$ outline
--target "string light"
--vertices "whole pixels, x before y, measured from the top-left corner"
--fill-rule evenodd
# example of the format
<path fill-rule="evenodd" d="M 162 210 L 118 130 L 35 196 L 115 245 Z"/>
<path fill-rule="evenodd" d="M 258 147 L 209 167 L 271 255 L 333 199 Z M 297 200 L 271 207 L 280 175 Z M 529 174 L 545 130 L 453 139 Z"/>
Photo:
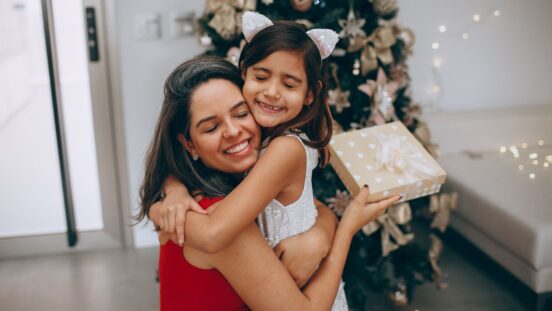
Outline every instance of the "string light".
<path fill-rule="evenodd" d="M 534 173 L 530 173 L 529 176 L 529 177 L 531 180 L 535 179 L 536 175 Z"/>
<path fill-rule="evenodd" d="M 548 168 L 550 164 L 548 162 L 544 162 L 543 165 L 545 168 Z"/>
<path fill-rule="evenodd" d="M 518 169 L 521 170 L 525 169 L 524 168 L 524 165 L 520 164 L 519 166 L 518 164 Z"/>
<path fill-rule="evenodd" d="M 443 33 L 447 31 L 447 27 L 444 25 L 440 25 L 438 29 L 439 31 L 439 32 Z"/>
<path fill-rule="evenodd" d="M 524 142 L 524 143 L 521 144 L 521 146 L 523 149 L 527 149 L 528 144 Z"/>
<path fill-rule="evenodd" d="M 536 153 L 531 153 L 529 156 L 530 159 L 536 159 L 538 156 L 538 154 Z"/>
<path fill-rule="evenodd" d="M 507 147 L 503 146 L 501 148 L 500 146 L 500 151 L 501 153 L 505 153 L 507 151 Z"/>
<path fill-rule="evenodd" d="M 468 33 L 463 33 L 462 36 L 463 39 L 467 40 L 469 37 Z"/>
<path fill-rule="evenodd" d="M 543 140 L 539 140 L 538 143 L 539 146 L 543 146 L 544 145 L 544 141 Z"/>
<path fill-rule="evenodd" d="M 472 21 L 479 22 L 481 18 L 479 14 L 474 14 L 472 18 L 474 20 Z"/>
<path fill-rule="evenodd" d="M 438 42 L 433 42 L 432 44 L 432 48 L 435 50 L 439 49 L 440 46 Z"/>
<path fill-rule="evenodd" d="M 441 67 L 442 61 L 441 59 L 436 57 L 436 58 L 433 59 L 433 67 L 437 68 Z"/>
<path fill-rule="evenodd" d="M 497 17 L 501 15 L 500 11 L 499 10 L 495 10 L 493 13 L 495 17 Z"/>
<path fill-rule="evenodd" d="M 533 165 L 538 165 L 539 161 L 538 163 L 538 160 L 534 160 L 532 161 Z"/>

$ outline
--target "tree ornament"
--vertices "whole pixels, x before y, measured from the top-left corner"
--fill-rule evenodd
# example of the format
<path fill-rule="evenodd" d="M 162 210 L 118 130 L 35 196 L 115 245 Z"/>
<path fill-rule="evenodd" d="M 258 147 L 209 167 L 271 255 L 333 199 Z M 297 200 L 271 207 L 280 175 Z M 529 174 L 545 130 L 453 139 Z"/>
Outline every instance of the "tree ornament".
<path fill-rule="evenodd" d="M 450 212 L 458 207 L 458 195 L 457 191 L 452 193 L 447 193 L 432 195 L 430 198 L 430 205 L 429 209 L 431 213 L 435 213 L 431 226 L 431 228 L 436 228 L 443 232 L 445 231 L 448 225 L 450 216 Z"/>
<path fill-rule="evenodd" d="M 241 32 L 241 17 L 244 11 L 254 11 L 256 8 L 256 1 L 250 0 L 233 0 L 229 1 L 217 0 L 207 0 L 206 5 L 207 11 L 214 14 L 208 25 L 212 28 L 225 40 L 231 40 L 238 36 Z"/>
<path fill-rule="evenodd" d="M 366 37 L 366 34 L 362 27 L 365 25 L 365 19 L 361 18 L 357 19 L 352 8 L 349 11 L 347 19 L 339 19 L 338 24 L 343 28 L 338 35 L 342 38 L 348 39 L 349 45 L 355 46 L 359 44 L 363 45 L 363 41 Z"/>
<path fill-rule="evenodd" d="M 405 284 L 399 282 L 393 290 L 388 296 L 395 306 L 406 306 L 408 303 L 407 288 Z"/>
<path fill-rule="evenodd" d="M 212 42 L 212 40 L 210 36 L 206 34 L 203 34 L 199 39 L 201 45 L 205 47 L 211 46 Z"/>
<path fill-rule="evenodd" d="M 363 76 L 367 75 L 370 72 L 378 67 L 378 58 L 383 64 L 388 65 L 394 62 L 391 48 L 396 42 L 396 38 L 393 33 L 393 29 L 387 25 L 376 28 L 370 37 L 366 39 L 366 44 L 363 45 L 363 49 L 361 55 L 361 71 Z"/>
<path fill-rule="evenodd" d="M 358 89 L 371 97 L 371 106 L 372 108 L 369 123 L 380 125 L 388 122 L 389 121 L 398 119 L 396 116 L 393 104 L 398 86 L 396 82 L 392 81 L 388 82 L 386 75 L 382 68 L 380 66 L 377 76 L 377 81 L 369 80 L 364 84 L 359 85 Z"/>
<path fill-rule="evenodd" d="M 331 73 L 334 80 L 336 84 L 336 89 L 329 90 L 328 95 L 328 102 L 330 106 L 335 106 L 336 113 L 341 113 L 344 109 L 351 106 L 349 99 L 350 91 L 343 91 L 341 88 L 339 78 L 337 73 L 337 69 L 338 69 L 337 65 L 332 63 L 331 65 Z"/>
<path fill-rule="evenodd" d="M 397 35 L 400 40 L 404 42 L 407 55 L 409 55 L 412 53 L 412 49 L 415 42 L 415 36 L 414 32 L 410 29 L 405 27 L 397 27 L 398 31 Z"/>
<path fill-rule="evenodd" d="M 436 283 L 437 289 L 444 289 L 449 286 L 442 280 L 444 275 L 437 262 L 441 255 L 443 248 L 443 244 L 441 240 L 434 234 L 430 234 L 429 239 L 430 237 L 431 245 L 428 254 L 433 271 L 433 278 Z"/>
<path fill-rule="evenodd" d="M 372 0 L 374 11 L 380 16 L 388 16 L 398 11 L 397 1 L 395 0 Z"/>
<path fill-rule="evenodd" d="M 335 196 L 328 199 L 325 201 L 328 203 L 328 207 L 335 213 L 339 216 L 342 216 L 348 205 L 352 199 L 351 195 L 346 191 L 343 191 L 338 189 L 336 192 Z"/>
<path fill-rule="evenodd" d="M 307 11 L 312 7 L 313 1 L 314 0 L 291 0 L 291 5 L 295 11 L 303 12 L 303 13 Z"/>
<path fill-rule="evenodd" d="M 380 216 L 375 220 L 363 227 L 362 230 L 366 235 L 370 235 L 380 229 L 381 233 L 382 255 L 384 257 L 401 246 L 405 245 L 414 239 L 414 234 L 410 233 L 404 234 L 397 225 L 404 225 L 410 222 L 412 218 L 412 214 L 410 206 L 408 203 L 401 203 L 387 209 L 386 213 Z"/>
<path fill-rule="evenodd" d="M 345 91 L 341 90 L 338 86 L 338 88 L 331 90 L 329 90 L 328 97 L 328 101 L 331 106 L 335 106 L 336 110 L 337 113 L 341 113 L 345 108 L 350 107 L 351 107 L 351 105 L 349 101 L 350 91 Z"/>

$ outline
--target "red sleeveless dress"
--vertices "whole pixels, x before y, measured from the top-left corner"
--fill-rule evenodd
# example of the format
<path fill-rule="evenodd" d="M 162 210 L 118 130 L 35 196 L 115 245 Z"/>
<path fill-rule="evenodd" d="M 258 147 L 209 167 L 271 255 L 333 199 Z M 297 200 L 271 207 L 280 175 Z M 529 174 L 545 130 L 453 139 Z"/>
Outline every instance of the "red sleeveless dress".
<path fill-rule="evenodd" d="M 160 311 L 172 311 L 191 310 L 195 311 L 240 310 L 248 310 L 246 305 L 233 289 L 221 273 L 215 269 L 200 269 L 190 264 L 186 259 L 183 254 L 182 248 L 175 244 L 170 240 L 160 247 L 159 264 L 160 306 Z M 202 208 L 206 209 L 211 205 L 223 198 L 204 198 L 199 203 Z"/>

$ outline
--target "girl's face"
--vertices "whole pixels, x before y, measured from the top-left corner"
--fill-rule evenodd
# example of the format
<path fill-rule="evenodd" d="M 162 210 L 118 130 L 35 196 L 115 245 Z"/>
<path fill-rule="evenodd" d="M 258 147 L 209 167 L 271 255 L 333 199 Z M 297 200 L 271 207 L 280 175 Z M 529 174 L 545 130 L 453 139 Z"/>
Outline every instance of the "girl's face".
<path fill-rule="evenodd" d="M 242 173 L 251 168 L 257 162 L 260 139 L 260 131 L 246 104 L 239 88 L 233 83 L 223 79 L 213 79 L 203 84 L 197 88 L 191 98 L 190 111 L 191 116 L 189 133 L 190 141 L 186 140 L 182 134 L 178 135 L 179 140 L 192 155 L 198 155 L 201 161 L 208 167 L 227 173 Z"/>
<path fill-rule="evenodd" d="M 310 105 L 313 100 L 312 92 L 308 90 L 307 83 L 307 77 L 304 68 L 302 56 L 296 53 L 284 51 L 278 51 L 271 54 L 263 60 L 246 69 L 243 75 L 245 82 L 243 90 L 243 95 L 255 119 L 259 125 L 265 128 L 271 128 L 289 121 L 298 116 L 304 105 Z"/>

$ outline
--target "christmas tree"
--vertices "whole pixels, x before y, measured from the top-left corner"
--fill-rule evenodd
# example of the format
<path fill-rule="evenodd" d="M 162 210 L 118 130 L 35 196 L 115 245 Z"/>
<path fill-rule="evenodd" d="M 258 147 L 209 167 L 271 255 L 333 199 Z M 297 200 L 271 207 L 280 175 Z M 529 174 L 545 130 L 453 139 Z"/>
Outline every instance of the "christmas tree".
<path fill-rule="evenodd" d="M 437 152 L 436 146 L 431 144 L 427 125 L 419 119 L 421 110 L 410 98 L 408 67 L 405 60 L 411 53 L 415 38 L 413 32 L 397 23 L 396 18 L 398 11 L 396 0 L 263 0 L 259 1 L 239 0 L 224 1 L 206 0 L 205 14 L 198 20 L 198 34 L 201 44 L 209 48 L 207 53 L 226 57 L 237 64 L 241 47 L 245 44 L 241 30 L 241 17 L 244 11 L 256 11 L 273 20 L 294 20 L 310 28 L 331 28 L 340 34 L 340 41 L 329 59 L 329 102 L 334 118 L 334 133 L 376 125 L 398 120 L 402 121 L 434 156 Z M 443 195 L 412 201 L 405 211 L 395 217 L 390 216 L 392 224 L 374 222 L 357 234 L 352 244 L 343 277 L 347 285 L 346 291 L 351 309 L 364 309 L 366 297 L 369 290 L 384 293 L 397 304 L 405 304 L 411 298 L 414 287 L 425 282 L 434 281 L 440 287 L 444 286 L 440 279 L 441 273 L 437 263 L 442 246 L 437 233 L 430 230 L 430 226 L 444 230 L 448 221 L 448 212 L 454 205 L 456 196 Z M 317 198 L 327 203 L 339 216 L 350 200 L 350 196 L 331 167 L 316 170 L 313 179 L 313 186 Z M 423 234 L 413 234 L 415 225 L 427 228 Z M 432 212 L 437 215 L 431 224 Z"/>

